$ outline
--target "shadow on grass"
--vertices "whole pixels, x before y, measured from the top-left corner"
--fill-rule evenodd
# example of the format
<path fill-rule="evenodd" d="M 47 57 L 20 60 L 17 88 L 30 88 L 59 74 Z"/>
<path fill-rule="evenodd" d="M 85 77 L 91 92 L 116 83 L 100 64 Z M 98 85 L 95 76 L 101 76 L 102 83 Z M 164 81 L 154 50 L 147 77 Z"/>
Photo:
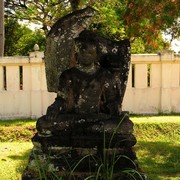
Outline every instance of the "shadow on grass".
<path fill-rule="evenodd" d="M 152 142 L 138 141 L 138 143 L 135 148 L 139 161 L 140 164 L 149 177 L 148 179 L 150 180 L 150 179 L 154 180 L 154 179 L 158 180 L 163 179 L 170 179 L 167 177 L 179 177 L 180 173 L 180 155 L 179 157 L 180 151 L 180 146 L 177 146 L 179 145 L 168 142 Z M 167 178 L 162 178 L 162 177 L 166 177 Z"/>

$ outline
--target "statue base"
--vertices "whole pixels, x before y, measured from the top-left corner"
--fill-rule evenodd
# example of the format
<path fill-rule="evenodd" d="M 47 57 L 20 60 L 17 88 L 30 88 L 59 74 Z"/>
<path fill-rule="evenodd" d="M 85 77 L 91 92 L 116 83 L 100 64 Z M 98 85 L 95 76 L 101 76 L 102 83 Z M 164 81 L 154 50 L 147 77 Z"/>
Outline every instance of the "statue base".
<path fill-rule="evenodd" d="M 82 180 L 88 177 L 91 179 L 107 179 L 111 177 L 114 179 L 125 179 L 129 180 L 134 179 L 145 179 L 144 175 L 139 167 L 136 155 L 132 147 L 136 144 L 136 139 L 133 134 L 133 123 L 129 120 L 129 116 L 127 112 L 123 112 L 119 117 L 119 121 L 120 123 L 116 129 L 110 126 L 106 127 L 102 132 L 99 127 L 97 131 L 93 131 L 91 127 L 91 131 L 82 131 L 88 128 L 85 123 L 80 126 L 76 127 L 69 131 L 56 131 L 49 134 L 42 134 L 38 132 L 32 139 L 34 146 L 31 153 L 29 160 L 29 164 L 23 174 L 22 179 L 24 180 L 37 179 L 40 177 L 50 179 L 56 179 L 57 177 L 61 177 L 64 179 L 78 179 Z"/>

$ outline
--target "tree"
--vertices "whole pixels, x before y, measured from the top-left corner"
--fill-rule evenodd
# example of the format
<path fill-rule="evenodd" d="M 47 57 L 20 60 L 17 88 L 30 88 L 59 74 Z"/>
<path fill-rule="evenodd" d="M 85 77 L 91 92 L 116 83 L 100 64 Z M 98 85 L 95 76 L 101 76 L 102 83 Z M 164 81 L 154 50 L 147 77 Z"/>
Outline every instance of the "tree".
<path fill-rule="evenodd" d="M 125 26 L 128 37 L 132 40 L 137 37 L 141 37 L 146 44 L 146 46 L 156 47 L 158 42 L 157 40 L 162 32 L 167 32 L 172 35 L 172 39 L 177 38 L 180 34 L 179 26 L 178 23 L 178 19 L 180 16 L 180 10 L 179 12 L 180 2 L 177 0 L 128 0 L 126 4 L 127 4 L 127 6 L 125 12 L 120 11 L 118 12 L 120 16 L 123 16 Z"/>
<path fill-rule="evenodd" d="M 95 19 L 92 29 L 96 29 L 98 31 L 102 34 L 109 38 L 117 40 L 124 38 L 129 38 L 134 45 L 140 43 L 139 45 L 144 45 L 143 51 L 147 52 L 158 51 L 159 47 L 167 48 L 168 46 L 166 42 L 162 42 L 162 32 L 167 32 L 172 35 L 172 38 L 176 38 L 179 34 L 178 23 L 179 11 L 179 5 L 178 0 L 112 0 L 103 0 L 105 1 L 97 0 L 30 0 L 5 0 L 5 12 L 8 14 L 18 18 L 19 19 L 25 19 L 38 24 L 39 23 L 41 24 L 45 34 L 47 35 L 48 31 L 57 20 L 63 16 L 73 11 L 90 5 L 97 9 L 99 12 Z"/>
<path fill-rule="evenodd" d="M 78 9 L 80 9 L 88 5 L 92 5 L 96 1 L 94 0 L 5 0 L 5 12 L 7 16 L 10 16 L 15 17 L 22 20 L 28 20 L 36 24 L 41 24 L 45 34 L 47 35 L 47 34 L 54 23 L 58 20 L 65 15 Z"/>
<path fill-rule="evenodd" d="M 22 20 L 28 20 L 36 24 L 41 24 L 45 34 L 47 34 L 50 29 L 51 26 L 61 17 L 70 12 L 71 12 L 71 8 L 70 3 L 69 1 L 55 0 L 50 1 L 48 0 L 5 0 L 6 10 L 6 12 L 7 14 Z"/>
<path fill-rule="evenodd" d="M 122 19 L 119 18 L 116 11 L 116 7 L 119 7 L 124 8 L 124 5 L 118 1 L 116 0 L 113 1 L 107 0 L 102 1 L 96 1 L 94 4 L 95 9 L 99 10 L 98 11 L 98 13 L 94 20 L 93 28 L 106 37 L 111 38 L 109 39 L 119 40 L 127 37 Z"/>
<path fill-rule="evenodd" d="M 141 21 L 138 22 L 138 18 L 132 14 L 131 14 L 130 18 L 134 19 L 135 18 L 134 22 L 131 23 L 127 25 L 126 18 L 128 17 L 126 17 L 129 11 L 131 12 L 132 11 L 128 8 L 129 6 L 129 1 L 125 0 L 116 0 L 112 1 L 106 0 L 102 2 L 104 3 L 103 5 L 101 1 L 95 4 L 95 5 L 99 12 L 100 12 L 97 18 L 97 26 L 96 30 L 97 30 L 101 33 L 109 38 L 117 40 L 125 38 L 129 38 L 131 42 L 132 49 L 132 53 L 156 53 L 161 50 L 169 48 L 169 43 L 166 42 L 162 37 L 162 30 L 156 31 L 156 34 L 151 34 L 148 30 L 149 27 L 144 27 L 140 28 Z M 140 9 L 144 7 L 140 4 L 138 4 Z M 153 26 L 153 24 L 150 25 L 154 28 L 157 29 L 157 28 Z M 146 18 L 143 15 L 142 16 L 142 18 Z M 147 14 L 148 12 L 146 8 Z M 137 16 L 141 16 L 140 14 Z M 144 33 L 140 32 L 144 31 Z M 157 35 L 153 37 L 153 35 Z M 130 27 L 133 26 L 133 28 Z M 139 31 L 139 33 L 136 32 Z"/>
<path fill-rule="evenodd" d="M 161 34 L 159 34 L 159 36 L 155 39 L 153 44 L 151 45 L 147 44 L 142 37 L 138 37 L 134 38 L 132 42 L 131 43 L 131 51 L 133 54 L 148 53 L 156 53 L 162 50 L 170 48 L 169 47 L 169 43 L 164 40 Z"/>
<path fill-rule="evenodd" d="M 29 32 L 28 32 L 21 37 L 18 42 L 16 46 L 15 47 L 17 50 L 18 48 L 17 54 L 20 55 L 28 55 L 30 51 L 31 52 L 34 51 L 34 45 L 37 44 L 39 45 L 40 49 L 40 51 L 44 51 L 45 49 L 45 37 L 41 30 L 37 30 L 33 31 L 29 29 L 31 31 Z"/>
<path fill-rule="evenodd" d="M 28 28 L 24 25 L 20 25 L 17 20 L 11 17 L 10 18 L 6 18 L 5 23 L 5 54 L 6 56 L 23 55 L 28 55 L 28 53 L 33 51 L 33 48 L 34 44 L 38 44 L 40 46 L 40 50 L 44 50 L 45 42 L 45 37 L 42 32 L 41 30 L 36 30 L 35 32 Z"/>
<path fill-rule="evenodd" d="M 4 0 L 1 0 L 0 3 L 0 56 L 3 56 L 4 54 Z"/>

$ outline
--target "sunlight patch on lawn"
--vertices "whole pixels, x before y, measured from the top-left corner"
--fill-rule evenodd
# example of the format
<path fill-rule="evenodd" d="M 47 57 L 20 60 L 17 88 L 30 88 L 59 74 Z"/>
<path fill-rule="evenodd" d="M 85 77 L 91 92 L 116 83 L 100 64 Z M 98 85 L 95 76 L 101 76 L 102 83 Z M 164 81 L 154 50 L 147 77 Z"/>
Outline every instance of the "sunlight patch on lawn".
<path fill-rule="evenodd" d="M 165 115 L 167 116 L 163 115 L 165 116 L 142 116 L 138 117 L 138 116 L 133 117 L 133 116 L 129 118 L 135 123 L 157 123 L 155 124 L 160 123 L 179 123 L 180 125 L 180 115 L 173 116 L 169 116 Z"/>
<path fill-rule="evenodd" d="M 26 167 L 29 154 L 29 153 L 33 146 L 31 142 L 1 142 L 0 145 L 0 175 L 1 179 L 6 180 L 10 180 L 8 179 L 14 180 L 21 179 L 21 176 L 24 169 Z"/>

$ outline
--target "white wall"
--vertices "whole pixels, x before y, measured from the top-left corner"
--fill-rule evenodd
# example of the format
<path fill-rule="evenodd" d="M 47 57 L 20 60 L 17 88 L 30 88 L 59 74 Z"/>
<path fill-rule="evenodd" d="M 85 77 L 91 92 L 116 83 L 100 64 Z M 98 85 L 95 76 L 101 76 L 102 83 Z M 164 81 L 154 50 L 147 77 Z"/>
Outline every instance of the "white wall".
<path fill-rule="evenodd" d="M 130 113 L 135 113 L 142 114 L 146 113 L 151 114 L 156 114 L 160 112 L 167 113 L 180 113 L 180 55 L 175 55 L 171 52 L 163 51 L 159 54 L 151 54 L 131 55 L 131 65 L 127 87 L 123 103 L 123 110 L 130 111 Z M 57 94 L 47 92 L 45 73 L 45 68 L 43 58 L 44 54 L 41 52 L 32 52 L 29 57 L 6 57 L 0 58 L 0 119 L 9 119 L 29 117 L 37 118 L 46 113 L 47 108 L 54 100 Z M 20 76 L 19 69 L 20 65 L 23 69 L 23 89 L 20 88 Z M 150 86 L 148 86 L 147 79 L 147 65 L 150 65 Z M 6 88 L 5 90 L 4 71 L 4 67 L 6 67 Z M 134 87 L 132 87 L 132 76 L 134 76 Z M 132 64 L 134 64 L 134 75 L 132 71 Z"/>
<path fill-rule="evenodd" d="M 157 55 L 148 54 L 150 55 L 141 54 L 143 55 L 132 55 L 131 66 L 130 73 L 129 74 L 128 83 L 123 103 L 123 109 L 131 112 L 132 113 L 144 114 L 145 113 L 151 114 L 164 113 L 180 113 L 180 55 L 175 55 L 169 51 L 163 51 Z M 147 65 L 150 65 L 150 85 L 148 88 L 147 81 Z M 134 83 L 135 87 L 132 87 L 132 64 L 136 65 L 135 66 L 134 79 L 135 77 Z"/>

